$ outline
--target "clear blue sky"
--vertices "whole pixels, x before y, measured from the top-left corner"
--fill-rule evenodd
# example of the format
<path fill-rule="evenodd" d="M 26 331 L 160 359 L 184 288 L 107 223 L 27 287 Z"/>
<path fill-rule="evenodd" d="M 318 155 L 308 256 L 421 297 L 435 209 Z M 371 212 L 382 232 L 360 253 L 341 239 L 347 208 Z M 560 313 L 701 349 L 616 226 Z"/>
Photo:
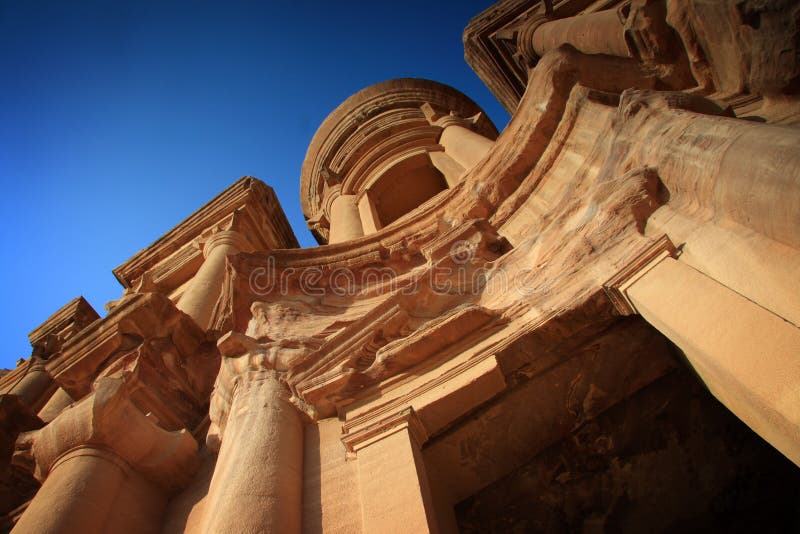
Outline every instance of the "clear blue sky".
<path fill-rule="evenodd" d="M 494 2 L 484 1 L 323 2 L 319 1 L 261 2 L 0 0 L 0 165 L 2 225 L 0 275 L 2 347 L 0 367 L 13 367 L 17 359 L 31 354 L 26 334 L 69 300 L 81 294 L 104 316 L 103 304 L 120 296 L 122 289 L 110 271 L 149 244 L 242 175 L 254 175 L 275 189 L 302 246 L 316 244 L 305 227 L 299 204 L 299 171 L 308 143 L 324 117 L 348 96 L 368 85 L 396 77 L 423 77 L 450 84 L 476 100 L 501 129 L 508 116 L 463 60 L 462 32 L 469 19 Z"/>

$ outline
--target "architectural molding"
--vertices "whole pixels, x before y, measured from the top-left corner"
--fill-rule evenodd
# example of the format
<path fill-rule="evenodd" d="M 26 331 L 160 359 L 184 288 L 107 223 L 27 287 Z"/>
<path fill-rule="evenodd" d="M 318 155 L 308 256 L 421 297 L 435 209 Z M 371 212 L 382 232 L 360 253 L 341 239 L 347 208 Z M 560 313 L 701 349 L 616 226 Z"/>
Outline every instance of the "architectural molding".
<path fill-rule="evenodd" d="M 205 232 L 219 225 L 224 225 L 227 218 L 229 225 L 235 211 L 246 220 L 241 223 L 246 226 L 248 238 L 260 249 L 287 248 L 298 247 L 297 241 L 273 190 L 262 182 L 251 177 L 244 177 L 236 182 L 151 245 L 135 255 L 113 271 L 120 283 L 127 288 L 146 271 L 160 265 L 162 261 L 175 257 L 172 263 L 185 263 L 186 253 L 182 250 L 187 246 L 192 247 L 192 241 Z M 182 280 L 171 282 L 171 286 L 176 287 L 195 274 L 189 271 Z M 174 267 L 164 270 L 162 275 L 180 270 Z M 155 277 L 158 282 L 162 277 Z"/>
<path fill-rule="evenodd" d="M 48 370 L 55 380 L 73 399 L 80 399 L 91 393 L 93 383 L 97 377 L 117 373 L 147 376 L 148 388 L 129 387 L 129 392 L 142 408 L 159 415 L 160 423 L 170 428 L 192 427 L 203 416 L 202 409 L 209 394 L 219 365 L 219 356 L 214 346 L 188 316 L 179 311 L 169 299 L 157 293 L 138 293 L 126 297 L 94 328 L 84 330 L 65 345 L 61 357 L 48 364 Z M 150 399 L 155 393 L 157 400 Z"/>
<path fill-rule="evenodd" d="M 346 423 L 342 426 L 344 434 L 342 440 L 352 460 L 356 458 L 358 451 L 399 431 L 408 431 L 417 448 L 421 448 L 428 439 L 428 433 L 416 415 L 413 408 L 408 407 L 379 420 L 357 428 Z"/>
<path fill-rule="evenodd" d="M 65 305 L 48 318 L 45 322 L 29 333 L 28 337 L 32 347 L 41 346 L 40 356 L 47 358 L 58 351 L 65 341 L 99 318 L 99 316 L 92 306 L 81 296 L 74 299 Z"/>
<path fill-rule="evenodd" d="M 615 275 L 603 284 L 603 288 L 619 314 L 625 316 L 637 314 L 636 307 L 627 295 L 626 290 L 642 276 L 662 261 L 668 258 L 675 257 L 678 251 L 667 235 L 662 235 L 639 252 Z"/>

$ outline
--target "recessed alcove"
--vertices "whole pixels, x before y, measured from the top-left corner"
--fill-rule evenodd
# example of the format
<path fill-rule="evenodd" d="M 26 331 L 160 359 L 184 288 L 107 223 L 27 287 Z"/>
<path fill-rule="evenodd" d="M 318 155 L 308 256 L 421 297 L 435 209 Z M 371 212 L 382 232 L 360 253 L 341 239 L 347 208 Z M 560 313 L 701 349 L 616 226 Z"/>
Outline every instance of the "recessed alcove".
<path fill-rule="evenodd" d="M 497 130 L 477 104 L 453 88 L 430 80 L 403 78 L 379 83 L 359 91 L 334 110 L 315 133 L 305 158 L 301 173 L 301 201 L 309 227 L 320 244 L 335 244 L 373 234 L 423 205 L 430 207 L 429 200 L 460 181 L 461 176 L 473 165 L 464 163 L 480 157 L 497 136 Z"/>
<path fill-rule="evenodd" d="M 369 189 L 368 193 L 373 204 L 375 213 L 378 219 L 376 227 L 384 227 L 408 213 L 448 187 L 444 175 L 434 167 L 427 153 L 423 152 L 403 160 L 392 166 L 379 176 Z"/>

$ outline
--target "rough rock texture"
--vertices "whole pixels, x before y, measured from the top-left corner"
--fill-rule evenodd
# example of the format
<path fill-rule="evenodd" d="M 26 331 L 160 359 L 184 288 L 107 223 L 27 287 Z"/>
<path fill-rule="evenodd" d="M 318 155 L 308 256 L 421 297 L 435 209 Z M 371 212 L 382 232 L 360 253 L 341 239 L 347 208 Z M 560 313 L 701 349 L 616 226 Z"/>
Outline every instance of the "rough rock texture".
<path fill-rule="evenodd" d="M 435 81 L 403 79 L 376 84 L 344 102 L 323 124 L 309 147 L 301 179 L 301 198 L 310 228 L 324 246 L 299 249 L 271 189 L 254 178 L 244 177 L 114 272 L 126 290 L 101 321 L 80 305 L 67 306 L 35 332 L 35 356 L 0 378 L 0 391 L 17 399 L 2 416 L 7 487 L 36 475 L 38 482 L 19 484 L 5 519 L 20 532 L 221 532 L 281 532 L 626 531 L 784 528 L 795 527 L 800 450 L 800 296 L 795 289 L 800 267 L 800 132 L 796 128 L 796 6 L 789 2 L 505 0 L 472 20 L 464 35 L 468 58 L 514 116 L 499 136 L 470 98 Z"/>
<path fill-rule="evenodd" d="M 698 532 L 705 531 L 746 532 L 789 532 L 800 526 L 797 492 L 785 490 L 799 487 L 800 472 L 714 400 L 691 373 L 681 370 L 672 372 L 591 421 L 579 426 L 562 442 L 543 451 L 534 460 L 455 506 L 461 532 Z"/>

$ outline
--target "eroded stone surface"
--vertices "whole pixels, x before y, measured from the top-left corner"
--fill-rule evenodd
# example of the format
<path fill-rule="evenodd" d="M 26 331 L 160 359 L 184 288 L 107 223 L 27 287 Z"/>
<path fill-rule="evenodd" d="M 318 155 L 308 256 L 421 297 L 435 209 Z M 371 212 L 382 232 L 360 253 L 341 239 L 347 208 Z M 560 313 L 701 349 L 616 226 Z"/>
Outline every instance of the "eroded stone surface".
<path fill-rule="evenodd" d="M 2 487 L 17 493 L 3 511 L 19 532 L 137 531 L 434 532 L 509 530 L 578 531 L 738 528 L 741 510 L 765 509 L 765 495 L 795 510 L 800 456 L 800 302 L 795 287 L 800 268 L 800 135 L 796 125 L 797 9 L 792 2 L 726 2 L 636 0 L 632 2 L 528 2 L 504 0 L 473 19 L 465 33 L 466 56 L 514 117 L 500 135 L 468 97 L 436 82 L 404 78 L 378 84 L 356 93 L 326 119 L 310 145 L 301 176 L 301 204 L 320 246 L 300 250 L 271 188 L 245 176 L 114 272 L 126 290 L 102 320 L 76 300 L 31 334 L 34 356 L 0 377 L 6 469 Z M 777 509 L 748 517 L 781 530 L 797 518 Z"/>

